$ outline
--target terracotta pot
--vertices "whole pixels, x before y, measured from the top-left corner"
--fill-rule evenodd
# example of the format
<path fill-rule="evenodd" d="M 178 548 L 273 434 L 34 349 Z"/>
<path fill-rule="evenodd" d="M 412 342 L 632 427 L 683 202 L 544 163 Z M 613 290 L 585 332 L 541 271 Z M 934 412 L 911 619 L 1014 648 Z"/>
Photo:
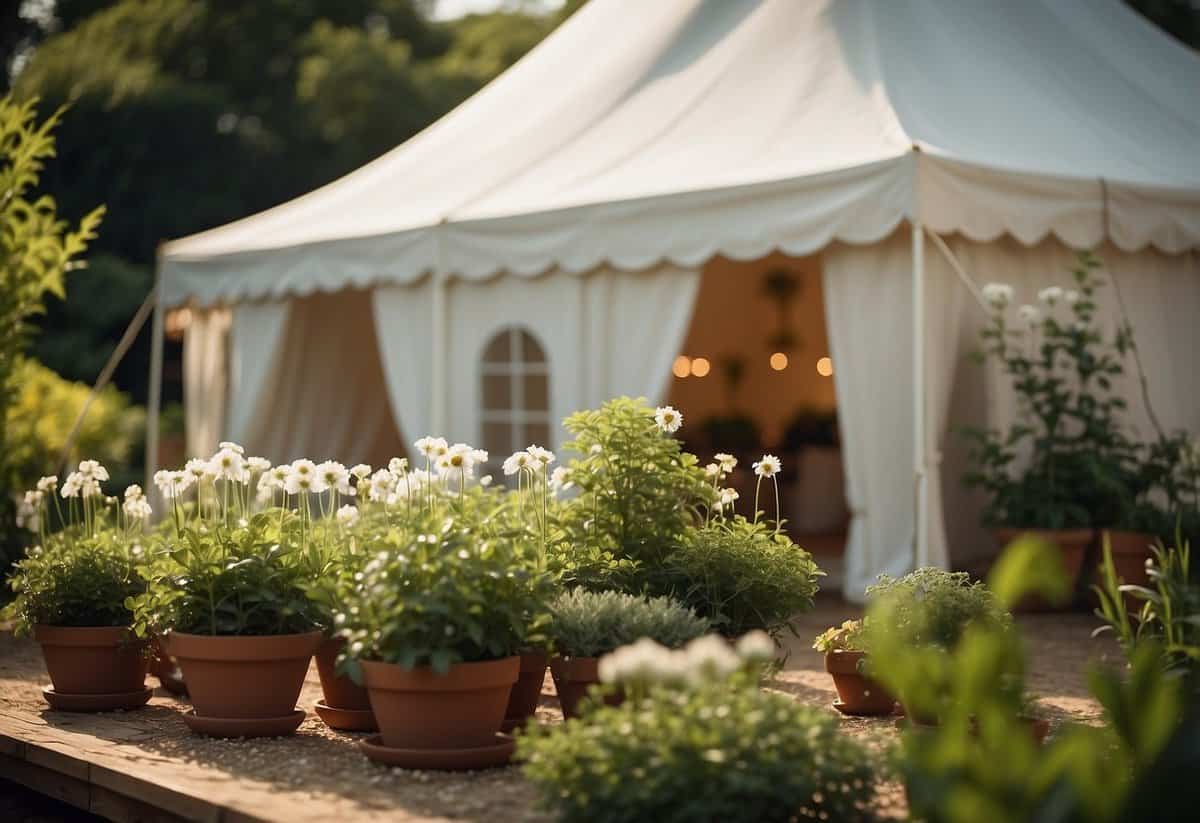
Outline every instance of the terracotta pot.
<path fill-rule="evenodd" d="M 1023 535 L 1031 535 L 1057 546 L 1061 553 L 1064 569 L 1073 587 L 1078 582 L 1088 550 L 1094 541 L 1095 533 L 1090 529 L 1061 529 L 1057 530 L 1043 529 L 997 528 L 992 531 L 1002 548 Z M 1022 612 L 1068 611 L 1072 604 L 1071 599 L 1060 605 L 1051 604 L 1042 597 L 1034 595 L 1027 595 L 1014 606 L 1013 611 Z"/>
<path fill-rule="evenodd" d="M 301 634 L 260 636 L 212 636 L 171 632 L 167 637 L 166 650 L 178 660 L 197 716 L 230 719 L 280 718 L 294 713 L 299 694 L 312 657 L 321 641 L 322 633 L 315 631 Z"/>
<path fill-rule="evenodd" d="M 328 706 L 339 709 L 346 709 L 358 711 L 369 711 L 371 707 L 369 697 L 365 687 L 357 685 L 350 677 L 336 673 L 336 659 L 346 644 L 344 638 L 324 638 L 316 654 L 316 662 L 325 702 Z"/>
<path fill-rule="evenodd" d="M 34 627 L 34 638 L 41 645 L 48 672 L 56 692 L 68 695 L 113 695 L 126 694 L 145 689 L 147 662 L 143 652 L 147 642 L 134 638 L 127 627 L 62 627 L 38 625 Z"/>
<path fill-rule="evenodd" d="M 1111 546 L 1112 557 L 1115 570 L 1119 578 L 1126 584 L 1149 586 L 1150 582 L 1146 570 L 1145 563 L 1151 556 L 1151 548 L 1158 540 L 1155 536 L 1143 533 L 1125 531 L 1105 530 L 1101 538 L 1107 537 Z M 1099 554 L 1096 575 L 1099 581 L 1099 563 L 1103 560 Z M 1127 596 L 1127 602 L 1142 602 Z"/>
<path fill-rule="evenodd" d="M 162 638 L 156 637 L 151 641 L 152 656 L 149 665 L 149 673 L 158 678 L 162 687 L 169 692 L 176 696 L 187 696 L 187 688 L 177 663 L 165 650 L 165 644 Z"/>
<path fill-rule="evenodd" d="M 407 670 L 398 665 L 374 661 L 362 661 L 365 683 L 385 747 L 408 749 L 465 749 L 494 745 L 504 718 L 511 690 L 518 677 L 521 661 L 515 655 L 501 660 L 454 664 L 446 674 L 439 674 L 426 665 Z"/>
<path fill-rule="evenodd" d="M 553 657 L 549 663 L 558 698 L 565 718 L 576 718 L 579 713 L 579 703 L 586 695 L 590 687 L 600 683 L 598 672 L 598 657 Z M 623 696 L 617 692 L 604 697 L 604 703 L 611 706 L 619 705 L 623 700 Z"/>
<path fill-rule="evenodd" d="M 861 674 L 857 664 L 867 656 L 863 651 L 832 651 L 825 654 L 825 667 L 827 672 L 831 674 L 841 703 L 840 710 L 847 714 L 869 716 L 887 715 L 893 713 L 895 700 L 882 686 L 872 679 Z"/>
<path fill-rule="evenodd" d="M 549 658 L 549 654 L 537 652 L 520 654 L 520 669 L 518 679 L 511 692 L 505 714 L 504 727 L 510 729 L 522 726 L 535 715 L 541 694 Z"/>

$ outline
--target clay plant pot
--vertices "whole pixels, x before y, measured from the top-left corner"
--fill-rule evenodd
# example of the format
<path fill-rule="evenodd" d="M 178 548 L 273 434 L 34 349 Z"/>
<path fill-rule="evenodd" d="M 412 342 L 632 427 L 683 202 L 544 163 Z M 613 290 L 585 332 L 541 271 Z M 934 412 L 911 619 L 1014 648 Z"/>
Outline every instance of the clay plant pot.
<path fill-rule="evenodd" d="M 439 674 L 426 665 L 407 670 L 396 664 L 364 660 L 361 665 L 372 708 L 379 725 L 383 746 L 396 749 L 422 750 L 473 749 L 496 745 L 513 684 L 517 681 L 520 668 L 520 659 L 514 656 L 498 660 L 455 664 L 444 674 Z"/>
<path fill-rule="evenodd" d="M 129 707 L 131 700 L 139 705 L 146 702 L 151 691 L 145 685 L 147 663 L 144 653 L 146 642 L 135 638 L 127 627 L 64 627 L 37 625 L 34 629 L 34 638 L 41 646 L 53 689 L 47 700 L 56 695 L 66 698 L 89 696 L 86 710 L 95 711 Z"/>
<path fill-rule="evenodd" d="M 832 676 L 839 699 L 834 705 L 842 713 L 855 716 L 879 716 L 893 714 L 895 703 L 893 696 L 874 680 L 863 675 L 859 670 L 859 662 L 865 659 L 866 653 L 859 651 L 844 651 L 839 650 L 825 653 L 825 669 Z"/>
<path fill-rule="evenodd" d="M 1151 549 L 1157 539 L 1154 535 L 1128 531 L 1104 530 L 1102 540 L 1106 537 L 1111 547 L 1112 560 L 1118 577 L 1126 584 L 1148 587 L 1150 583 L 1145 564 L 1152 554 Z M 1140 605 L 1140 601 L 1126 595 L 1127 603 Z M 1097 564 L 1096 575 L 1097 583 L 1099 579 L 1099 567 Z"/>
<path fill-rule="evenodd" d="M 1092 529 L 1042 529 L 998 528 L 993 530 L 994 535 L 1002 548 L 1022 536 L 1027 534 L 1059 547 L 1065 571 L 1074 588 L 1078 581 L 1089 549 L 1096 537 Z M 1013 612 L 1049 612 L 1070 610 L 1072 601 L 1059 605 L 1052 604 L 1040 596 L 1026 595 L 1013 608 Z"/>
<path fill-rule="evenodd" d="M 193 729 L 223 736 L 263 736 L 289 733 L 303 721 L 304 713 L 295 707 L 309 664 L 321 641 L 322 633 L 314 631 L 300 634 L 259 636 L 213 636 L 171 632 L 166 639 L 166 650 L 178 660 L 188 687 L 195 713 L 184 718 Z M 216 722 L 205 723 L 206 718 Z"/>
<path fill-rule="evenodd" d="M 316 662 L 324 699 L 316 705 L 315 710 L 324 722 L 332 728 L 345 731 L 371 731 L 377 728 L 366 688 L 357 684 L 350 678 L 337 672 L 336 661 L 345 645 L 345 639 L 325 637 L 316 654 Z"/>
<path fill-rule="evenodd" d="M 579 705 L 591 686 L 599 684 L 598 665 L 598 657 L 553 657 L 550 662 L 551 671 L 557 694 L 564 718 L 571 719 L 579 716 Z M 611 706 L 619 705 L 623 700 L 623 695 L 616 693 L 605 695 L 604 703 Z"/>
<path fill-rule="evenodd" d="M 155 636 L 151 643 L 152 656 L 149 665 L 149 673 L 158 678 L 162 687 L 172 694 L 178 697 L 185 697 L 187 693 L 187 688 L 177 663 L 165 650 L 165 645 L 163 639 Z"/>
<path fill-rule="evenodd" d="M 517 681 L 511 691 L 502 730 L 507 731 L 524 726 L 529 719 L 535 715 L 541 694 L 546 671 L 549 661 L 549 655 L 543 652 L 528 652 L 520 655 L 520 669 Z"/>

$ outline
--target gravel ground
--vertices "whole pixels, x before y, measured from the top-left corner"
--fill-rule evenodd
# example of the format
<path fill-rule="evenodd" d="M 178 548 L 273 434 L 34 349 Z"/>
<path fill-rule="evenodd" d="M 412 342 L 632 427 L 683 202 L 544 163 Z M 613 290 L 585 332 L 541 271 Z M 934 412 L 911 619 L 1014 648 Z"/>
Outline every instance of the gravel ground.
<path fill-rule="evenodd" d="M 351 803 L 367 817 L 389 810 L 397 819 L 548 820 L 536 809 L 534 792 L 515 767 L 472 773 L 419 772 L 379 767 L 364 758 L 354 744 L 365 735 L 333 733 L 312 713 L 295 736 L 271 740 L 223 741 L 190 734 L 177 716 L 188 704 L 168 698 L 160 689 L 149 707 L 125 718 L 109 714 L 112 737 L 174 760 L 202 764 L 266 786 L 280 793 L 279 802 Z M 1085 679 L 1089 659 L 1117 659 L 1117 650 L 1110 640 L 1089 637 L 1096 620 L 1087 614 L 1021 616 L 1018 620 L 1031 657 L 1030 684 L 1046 716 L 1055 724 L 1067 721 L 1098 723 L 1099 706 L 1087 696 Z M 892 719 L 841 718 L 830 706 L 835 693 L 820 656 L 809 648 L 812 637 L 828 626 L 858 615 L 858 609 L 837 599 L 821 597 L 815 610 L 795 621 L 799 638 L 789 642 L 789 661 L 771 687 L 837 715 L 842 729 L 880 751 L 897 738 Z M 39 686 L 48 682 L 37 645 L 0 632 L 0 708 L 54 719 L 57 725 L 82 722 L 44 709 Z M 879 810 L 889 817 L 904 815 L 903 791 L 897 784 L 884 783 L 879 790 Z M 61 821 L 81 818 L 55 815 L 52 808 L 10 813 L 0 786 L 0 819 Z M 538 717 L 545 723 L 561 722 L 548 676 Z M 299 703 L 308 710 L 321 695 L 314 666 L 310 673 Z"/>

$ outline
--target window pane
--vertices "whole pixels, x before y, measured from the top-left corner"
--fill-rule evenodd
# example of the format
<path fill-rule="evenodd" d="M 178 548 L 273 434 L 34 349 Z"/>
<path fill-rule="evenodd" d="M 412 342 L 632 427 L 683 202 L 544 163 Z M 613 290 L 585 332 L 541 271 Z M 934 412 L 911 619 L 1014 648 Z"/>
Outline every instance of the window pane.
<path fill-rule="evenodd" d="M 521 359 L 526 363 L 540 363 L 545 361 L 545 356 L 540 346 L 532 335 L 526 332 L 520 332 L 521 344 Z"/>
<path fill-rule="evenodd" d="M 527 375 L 523 377 L 524 409 L 528 411 L 545 411 L 549 409 L 548 390 L 548 377 L 544 375 Z"/>
<path fill-rule="evenodd" d="M 512 426 L 507 423 L 483 423 L 483 448 L 489 451 L 491 458 L 502 460 L 516 450 L 512 440 Z"/>
<path fill-rule="evenodd" d="M 512 406 L 511 378 L 507 375 L 483 375 L 482 405 L 484 410 L 510 410 Z"/>
<path fill-rule="evenodd" d="M 497 334 L 490 342 L 485 349 L 483 357 L 484 362 L 493 363 L 502 363 L 507 362 L 511 359 L 510 334 L 508 330 L 504 330 Z"/>
<path fill-rule="evenodd" d="M 533 444 L 545 446 L 549 443 L 550 439 L 549 425 L 546 423 L 528 423 L 522 426 L 523 436 L 520 441 L 520 448 Z"/>

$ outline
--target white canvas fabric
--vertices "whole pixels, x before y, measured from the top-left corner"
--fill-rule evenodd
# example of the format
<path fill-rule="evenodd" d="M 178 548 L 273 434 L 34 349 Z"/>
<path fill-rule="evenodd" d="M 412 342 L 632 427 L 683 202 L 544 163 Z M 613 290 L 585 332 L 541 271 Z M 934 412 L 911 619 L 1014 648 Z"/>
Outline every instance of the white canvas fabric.
<path fill-rule="evenodd" d="M 1106 238 L 1125 251 L 1151 246 L 1171 253 L 1200 245 L 1200 92 L 1200 59 L 1116 0 L 1026 0 L 1004 3 L 921 0 L 906 2 L 755 0 L 593 0 L 498 80 L 404 145 L 334 183 L 269 211 L 163 247 L 164 298 L 168 305 L 296 294 L 386 282 L 411 282 L 438 265 L 434 234 L 440 232 L 446 268 L 473 280 L 507 272 L 588 271 L 602 264 L 639 270 L 663 260 L 690 267 L 717 253 L 745 260 L 776 249 L 803 255 L 835 241 L 876 242 L 916 213 L 936 231 L 986 240 L 1009 234 L 1030 245 L 1052 233 L 1070 247 L 1096 246 Z"/>
<path fill-rule="evenodd" d="M 267 379 L 276 373 L 281 356 L 289 310 L 288 301 L 240 303 L 232 309 L 232 326 L 229 336 L 229 380 L 231 388 L 225 435 L 232 441 L 242 443 L 254 435 L 256 426 L 260 426 L 262 418 L 270 415 L 271 399 L 266 390 L 276 381 Z"/>
<path fill-rule="evenodd" d="M 184 333 L 183 352 L 183 394 L 186 426 L 185 430 L 186 452 L 189 457 L 207 457 L 214 453 L 223 435 L 229 378 L 227 336 L 231 321 L 231 312 L 224 307 L 202 311 L 194 311 Z"/>
<path fill-rule="evenodd" d="M 430 403 L 432 380 L 432 302 L 431 285 L 428 278 L 422 282 L 406 286 L 382 286 L 373 290 L 371 300 L 379 353 L 392 417 L 404 442 L 410 444 L 430 431 L 431 412 Z"/>

